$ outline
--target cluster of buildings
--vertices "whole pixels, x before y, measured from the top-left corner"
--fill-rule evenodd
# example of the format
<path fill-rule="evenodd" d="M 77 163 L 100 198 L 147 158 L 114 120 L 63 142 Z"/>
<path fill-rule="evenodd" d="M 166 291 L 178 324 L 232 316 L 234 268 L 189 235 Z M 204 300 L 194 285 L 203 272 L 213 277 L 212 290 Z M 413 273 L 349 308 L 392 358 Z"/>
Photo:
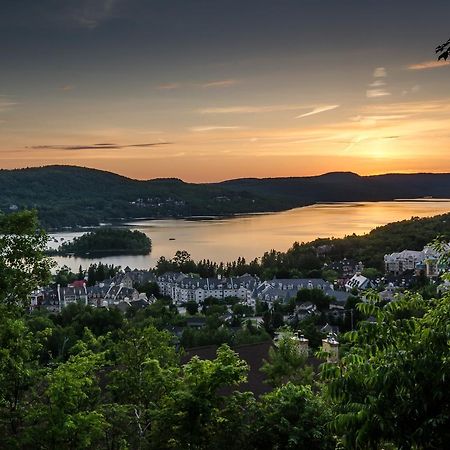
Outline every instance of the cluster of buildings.
<path fill-rule="evenodd" d="M 79 303 L 96 307 L 115 307 L 125 312 L 130 306 L 143 307 L 147 306 L 155 300 L 154 298 L 148 298 L 146 294 L 138 292 L 134 287 L 137 284 L 143 284 L 149 281 L 155 281 L 155 277 L 152 272 L 147 271 L 131 270 L 127 268 L 124 273 L 119 273 L 114 278 L 107 279 L 92 286 L 87 286 L 86 280 L 77 280 L 64 287 L 59 285 L 52 287 L 45 287 L 34 291 L 31 295 L 31 309 L 45 308 L 53 312 L 58 312 L 63 308 L 73 303 Z"/>
<path fill-rule="evenodd" d="M 442 259 L 443 255 L 441 252 L 429 246 L 425 246 L 422 251 L 404 250 L 400 252 L 393 253 L 384 255 L 385 274 L 390 274 L 395 276 L 402 275 L 408 272 L 413 273 L 416 275 L 424 274 L 429 278 L 433 278 L 437 277 L 448 268 L 448 264 Z M 443 250 L 446 251 L 450 250 L 450 245 L 446 245 Z"/>
<path fill-rule="evenodd" d="M 156 281 L 161 294 L 171 297 L 176 304 L 182 304 L 192 300 L 201 304 L 205 298 L 223 299 L 231 297 L 237 298 L 243 303 L 254 308 L 257 300 L 265 302 L 270 306 L 275 302 L 287 302 L 296 296 L 300 289 L 320 289 L 327 295 L 334 297 L 337 301 L 345 303 L 349 295 L 346 291 L 334 291 L 334 285 L 322 279 L 274 279 L 270 281 L 261 281 L 258 277 L 246 274 L 238 277 L 226 277 L 202 278 L 177 272 L 168 272 L 158 277 Z"/>
<path fill-rule="evenodd" d="M 275 279 L 268 281 L 262 281 L 257 277 L 248 274 L 236 277 L 218 277 L 202 278 L 193 274 L 186 274 L 179 272 L 168 272 L 156 277 L 151 271 L 137 270 L 131 270 L 127 267 L 124 272 L 91 286 L 87 285 L 85 280 L 78 280 L 66 286 L 45 287 L 33 292 L 31 298 L 31 308 L 45 308 L 55 312 L 72 303 L 80 303 L 96 307 L 117 307 L 123 311 L 133 305 L 143 307 L 153 302 L 155 298 L 148 298 L 146 294 L 139 293 L 134 286 L 152 282 L 157 284 L 161 295 L 169 297 L 179 306 L 191 301 L 201 305 L 206 298 L 224 299 L 232 297 L 239 299 L 241 303 L 254 308 L 257 301 L 262 301 L 271 306 L 276 302 L 285 303 L 296 296 L 300 289 L 320 289 L 327 295 L 334 298 L 337 303 L 344 304 L 350 293 L 340 290 L 335 290 L 333 284 L 322 279 Z M 302 312 L 310 314 L 314 312 L 312 307 Z"/>

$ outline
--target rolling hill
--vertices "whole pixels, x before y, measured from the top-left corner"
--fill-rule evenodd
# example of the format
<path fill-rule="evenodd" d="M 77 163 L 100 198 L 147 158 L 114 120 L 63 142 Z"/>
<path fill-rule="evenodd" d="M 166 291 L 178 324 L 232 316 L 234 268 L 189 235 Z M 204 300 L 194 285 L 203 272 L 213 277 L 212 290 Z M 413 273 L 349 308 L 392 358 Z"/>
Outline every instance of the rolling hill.
<path fill-rule="evenodd" d="M 221 215 L 282 210 L 319 202 L 356 201 L 375 201 L 423 197 L 450 198 L 450 174 L 391 174 L 375 176 L 362 176 L 349 172 L 337 172 L 311 177 L 271 178 L 258 179 L 254 178 L 230 180 L 218 183 L 187 183 L 177 179 L 156 179 L 145 181 L 130 179 L 110 172 L 73 166 L 48 166 L 44 167 L 9 170 L 0 170 L 0 210 L 6 213 L 19 209 L 34 208 L 38 210 L 41 222 L 48 229 L 97 225 L 101 222 L 108 222 L 141 217 L 181 217 L 203 215 Z"/>

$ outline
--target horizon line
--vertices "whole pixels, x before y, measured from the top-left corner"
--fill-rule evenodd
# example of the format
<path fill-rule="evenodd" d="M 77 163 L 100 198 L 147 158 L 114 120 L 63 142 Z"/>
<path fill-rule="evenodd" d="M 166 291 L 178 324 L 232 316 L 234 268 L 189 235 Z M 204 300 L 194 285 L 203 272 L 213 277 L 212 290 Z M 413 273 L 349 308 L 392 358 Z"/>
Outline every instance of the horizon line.
<path fill-rule="evenodd" d="M 331 171 L 309 175 L 297 175 L 257 177 L 253 176 L 232 178 L 222 179 L 214 181 L 186 181 L 181 178 L 175 176 L 148 178 L 134 178 L 120 173 L 94 167 L 68 164 L 49 164 L 47 165 L 36 166 L 18 167 L 9 169 L 5 168 L 0 168 L 0 172 L 9 172 L 31 170 L 50 168 L 74 168 L 97 171 L 111 174 L 131 180 L 146 182 L 144 181 L 165 180 L 178 180 L 188 184 L 218 184 L 232 181 L 247 180 L 266 180 L 285 179 L 308 178 L 315 178 L 328 175 L 339 174 L 343 174 L 354 175 L 362 178 L 366 178 L 379 176 L 398 175 L 450 175 L 450 172 L 434 172 L 430 171 L 426 172 L 413 172 L 409 171 L 401 172 L 389 172 L 364 175 L 351 171 Z"/>

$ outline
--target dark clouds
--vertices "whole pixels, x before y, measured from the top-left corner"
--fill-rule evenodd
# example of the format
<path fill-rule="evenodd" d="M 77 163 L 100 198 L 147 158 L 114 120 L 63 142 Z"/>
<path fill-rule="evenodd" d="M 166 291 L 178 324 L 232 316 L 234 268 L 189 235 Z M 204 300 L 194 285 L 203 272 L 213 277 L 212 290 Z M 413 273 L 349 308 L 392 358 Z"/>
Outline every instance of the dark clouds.
<path fill-rule="evenodd" d="M 153 142 L 151 143 L 125 144 L 107 143 L 101 143 L 89 145 L 42 145 L 30 146 L 26 148 L 36 150 L 92 150 L 115 149 L 140 148 L 146 148 L 162 146 L 167 145 L 173 144 L 169 142 Z"/>

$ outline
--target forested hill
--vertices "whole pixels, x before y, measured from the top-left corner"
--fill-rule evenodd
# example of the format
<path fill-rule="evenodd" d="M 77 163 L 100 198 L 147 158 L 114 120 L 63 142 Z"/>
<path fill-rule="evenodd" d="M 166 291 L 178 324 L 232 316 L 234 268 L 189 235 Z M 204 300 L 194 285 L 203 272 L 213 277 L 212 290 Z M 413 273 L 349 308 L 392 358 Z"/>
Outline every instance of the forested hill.
<path fill-rule="evenodd" d="M 54 228 L 96 225 L 101 222 L 140 217 L 179 217 L 201 215 L 223 215 L 239 213 L 282 210 L 317 202 L 342 201 L 370 201 L 431 196 L 439 198 L 450 198 L 450 174 L 396 174 L 364 177 L 348 172 L 331 173 L 312 177 L 251 179 L 240 179 L 208 184 L 186 183 L 178 179 L 157 179 L 146 181 L 135 180 L 104 171 L 72 166 L 49 166 L 45 167 L 11 170 L 0 170 L 0 208 L 3 213 L 26 208 L 37 208 L 42 225 L 48 228 Z"/>
<path fill-rule="evenodd" d="M 351 172 L 334 172 L 311 177 L 269 178 L 258 179 L 256 178 L 231 180 L 220 183 L 220 186 L 230 189 L 242 190 L 259 195 L 274 197 L 278 196 L 286 201 L 299 201 L 306 203 L 341 201 L 373 201 L 390 200 L 402 198 L 416 198 L 432 196 L 438 198 L 450 198 L 450 173 L 439 174 L 420 173 L 416 174 L 391 174 L 372 176 L 360 176 Z"/>

